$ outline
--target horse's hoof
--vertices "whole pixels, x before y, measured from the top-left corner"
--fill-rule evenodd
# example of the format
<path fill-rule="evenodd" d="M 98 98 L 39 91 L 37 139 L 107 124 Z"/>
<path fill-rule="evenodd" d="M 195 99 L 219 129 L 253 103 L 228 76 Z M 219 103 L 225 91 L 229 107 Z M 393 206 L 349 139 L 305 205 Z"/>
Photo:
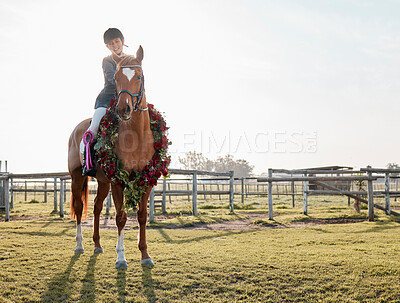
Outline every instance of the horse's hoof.
<path fill-rule="evenodd" d="M 141 260 L 141 265 L 147 265 L 154 266 L 154 263 L 152 259 L 150 257 L 149 259 L 145 259 Z"/>
<path fill-rule="evenodd" d="M 76 248 L 74 252 L 76 254 L 83 254 L 84 253 L 84 249 L 82 248 Z"/>
<path fill-rule="evenodd" d="M 128 265 L 126 261 L 117 261 L 115 264 L 115 268 L 119 269 L 123 269 L 128 268 Z"/>
<path fill-rule="evenodd" d="M 95 247 L 94 249 L 94 253 L 103 253 L 104 252 L 102 247 Z"/>

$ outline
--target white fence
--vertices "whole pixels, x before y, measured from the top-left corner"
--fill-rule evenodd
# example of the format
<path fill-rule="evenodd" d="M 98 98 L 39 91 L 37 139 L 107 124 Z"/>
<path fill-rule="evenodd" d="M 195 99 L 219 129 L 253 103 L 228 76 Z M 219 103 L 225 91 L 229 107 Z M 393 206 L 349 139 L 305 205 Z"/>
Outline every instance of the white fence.
<path fill-rule="evenodd" d="M 268 209 L 269 219 L 273 221 L 273 208 L 272 185 L 277 182 L 294 182 L 299 181 L 303 182 L 303 213 L 307 215 L 308 211 L 308 195 L 344 195 L 357 200 L 368 205 L 368 217 L 369 221 L 374 221 L 374 207 L 385 211 L 387 215 L 396 215 L 400 216 L 400 213 L 391 210 L 390 205 L 390 197 L 400 195 L 400 191 L 390 191 L 390 180 L 391 176 L 397 178 L 396 174 L 400 174 L 400 169 L 387 169 L 371 168 L 370 166 L 363 168 L 358 171 L 352 170 L 319 170 L 315 169 L 303 170 L 295 170 L 273 169 L 268 169 L 268 177 L 257 178 L 258 182 L 268 182 Z M 344 190 L 332 185 L 332 181 L 347 181 L 351 182 L 358 181 L 367 181 L 367 191 L 356 191 Z M 385 191 L 374 192 L 373 182 L 379 178 L 385 178 Z M 385 198 L 385 208 L 374 203 L 374 196 L 383 194 Z M 309 190 L 309 183 L 330 189 L 328 190 Z M 360 197 L 363 193 L 369 198 L 366 200 Z M 280 176 L 273 176 L 279 172 Z"/>
<path fill-rule="evenodd" d="M 303 213 L 308 214 L 308 195 L 344 195 L 358 200 L 368 205 L 369 220 L 374 220 L 374 207 L 383 210 L 388 214 L 399 215 L 399 213 L 390 209 L 390 198 L 400 196 L 400 191 L 397 190 L 397 180 L 400 169 L 380 169 L 368 167 L 360 170 L 318 170 L 314 169 L 303 170 L 268 169 L 268 177 L 250 178 L 234 178 L 233 172 L 224 172 L 220 173 L 191 170 L 170 169 L 171 175 L 182 175 L 185 179 L 160 179 L 160 186 L 162 183 L 162 190 L 157 189 L 152 192 L 149 203 L 149 213 L 150 221 L 154 221 L 155 209 L 157 205 L 165 214 L 166 210 L 166 199 L 175 196 L 187 196 L 191 203 L 192 213 L 197 216 L 197 201 L 199 195 L 218 195 L 220 199 L 222 194 L 229 196 L 229 211 L 234 212 L 234 195 L 240 195 L 243 203 L 246 197 L 251 195 L 268 196 L 268 217 L 273 220 L 273 195 L 292 195 L 292 204 L 294 208 L 294 197 L 301 195 L 303 199 Z M 14 209 L 14 195 L 18 193 L 24 193 L 26 199 L 28 192 L 44 196 L 44 201 L 48 202 L 48 195 L 52 194 L 54 201 L 54 212 L 59 213 L 62 218 L 64 214 L 63 207 L 66 195 L 69 190 L 68 185 L 70 177 L 68 173 L 22 174 L 0 173 L 0 209 L 5 210 L 5 219 L 10 220 L 10 209 Z M 347 190 L 332 185 L 332 181 L 345 181 L 350 184 L 358 180 L 363 180 L 367 182 L 367 190 L 363 191 L 351 189 Z M 186 190 L 170 189 L 170 185 L 179 180 L 185 180 Z M 385 198 L 385 207 L 373 203 L 374 197 L 380 196 Z M 28 188 L 27 182 L 40 182 L 45 185 L 40 188 Z M 106 199 L 106 214 L 108 214 L 111 207 L 111 195 Z M 217 185 L 217 190 L 206 190 L 205 183 Z M 396 180 L 396 190 L 390 190 L 390 180 Z M 311 185 L 323 186 L 324 190 L 311 189 Z M 372 182 L 384 178 L 384 189 L 380 188 L 382 183 Z M 359 195 L 366 195 L 369 199 L 363 199 Z M 222 187 L 229 183 L 228 190 Z"/>
<path fill-rule="evenodd" d="M 47 203 L 47 193 L 53 193 L 54 201 L 54 212 L 59 212 L 61 217 L 65 216 L 63 207 L 66 197 L 67 187 L 67 183 L 70 178 L 69 173 L 63 173 L 20 174 L 0 173 L 0 209 L 5 209 L 5 219 L 7 222 L 10 218 L 10 209 L 14 209 L 14 194 L 24 192 L 26 198 L 28 193 L 32 193 L 43 194 Z M 150 221 L 154 221 L 155 205 L 156 201 L 160 203 L 163 214 L 166 210 L 166 198 L 173 196 L 187 196 L 191 197 L 192 203 L 192 213 L 197 216 L 197 199 L 198 195 L 229 195 L 229 207 L 231 212 L 235 211 L 233 207 L 234 191 L 234 177 L 233 172 L 213 172 L 189 170 L 170 169 L 171 175 L 182 175 L 189 176 L 191 181 L 192 186 L 192 190 L 171 190 L 167 189 L 167 179 L 163 179 L 163 190 L 153 190 L 149 202 L 149 213 Z M 229 190 L 199 190 L 198 176 L 207 176 L 207 181 L 212 182 L 216 180 L 221 181 L 229 182 Z M 28 188 L 26 179 L 35 180 L 39 180 L 45 186 L 42 188 Z M 111 206 L 111 195 L 109 195 L 106 201 L 106 214 L 108 214 Z M 26 184 L 23 188 L 15 186 L 17 180 L 21 180 Z M 156 200 L 156 197 L 161 197 L 161 200 Z"/>

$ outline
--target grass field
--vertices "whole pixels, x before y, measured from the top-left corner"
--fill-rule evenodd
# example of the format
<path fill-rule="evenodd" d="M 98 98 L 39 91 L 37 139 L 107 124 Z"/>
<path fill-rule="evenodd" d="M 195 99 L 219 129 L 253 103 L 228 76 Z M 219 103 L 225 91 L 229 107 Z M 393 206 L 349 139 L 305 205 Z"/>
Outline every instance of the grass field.
<path fill-rule="evenodd" d="M 12 214 L 20 216 L 33 212 L 35 220 L 17 220 L 0 223 L 0 302 L 236 302 L 400 302 L 400 219 L 393 217 L 388 217 L 378 210 L 375 222 L 364 221 L 360 223 L 311 225 L 288 228 L 297 222 L 306 223 L 315 219 L 366 218 L 367 212 L 365 208 L 357 215 L 342 197 L 310 197 L 309 217 L 302 215 L 301 199 L 293 209 L 288 198 L 282 197 L 275 199 L 275 220 L 257 219 L 257 225 L 279 227 L 254 230 L 205 230 L 178 228 L 171 229 L 169 225 L 192 225 L 196 223 L 243 218 L 250 213 L 266 213 L 265 198 L 255 197 L 247 200 L 245 206 L 236 201 L 237 207 L 236 215 L 229 215 L 225 201 L 202 201 L 199 205 L 199 217 L 186 215 L 186 203 L 177 204 L 174 212 L 185 214 L 162 222 L 156 222 L 148 231 L 148 248 L 155 262 L 154 268 L 140 266 L 140 254 L 137 248 L 137 230 L 125 231 L 126 257 L 130 267 L 126 270 L 115 270 L 114 265 L 115 260 L 116 230 L 100 230 L 104 254 L 94 254 L 90 228 L 83 230 L 85 251 L 84 255 L 74 255 L 75 241 L 75 222 L 67 219 L 61 220 L 55 215 L 49 215 L 52 207 L 43 203 L 18 202 Z"/>

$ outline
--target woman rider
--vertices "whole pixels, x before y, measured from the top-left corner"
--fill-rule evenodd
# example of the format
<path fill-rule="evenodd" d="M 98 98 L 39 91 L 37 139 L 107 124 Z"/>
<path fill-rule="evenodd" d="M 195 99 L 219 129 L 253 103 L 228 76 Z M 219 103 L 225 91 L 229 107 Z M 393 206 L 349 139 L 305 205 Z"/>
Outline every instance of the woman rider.
<path fill-rule="evenodd" d="M 80 151 L 84 156 L 83 171 L 83 175 L 92 176 L 96 176 L 96 170 L 95 161 L 92 160 L 87 163 L 86 154 L 85 150 L 90 147 L 90 154 L 92 158 L 94 154 L 93 147 L 93 142 L 97 135 L 100 122 L 110 104 L 112 99 L 116 97 L 116 86 L 114 78 L 116 70 L 116 65 L 111 56 L 104 57 L 102 65 L 105 82 L 104 87 L 97 97 L 94 108 L 95 110 L 90 126 L 86 132 L 84 133 L 82 141 L 80 145 Z M 123 55 L 124 37 L 119 29 L 115 28 L 109 28 L 104 34 L 104 42 L 106 46 L 111 52 L 120 56 Z M 93 166 L 90 166 L 91 162 Z"/>

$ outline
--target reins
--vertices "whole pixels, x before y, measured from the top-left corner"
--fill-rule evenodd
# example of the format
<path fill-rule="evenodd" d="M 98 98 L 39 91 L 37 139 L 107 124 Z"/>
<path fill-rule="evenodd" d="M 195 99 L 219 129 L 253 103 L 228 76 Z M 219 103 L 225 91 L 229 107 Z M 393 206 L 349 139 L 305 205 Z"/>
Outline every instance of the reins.
<path fill-rule="evenodd" d="M 144 77 L 143 74 L 140 78 L 141 81 L 139 91 L 138 93 L 131 93 L 130 91 L 126 90 L 122 90 L 118 92 L 117 96 L 117 100 L 119 100 L 120 94 L 125 93 L 126 93 L 131 96 L 133 107 L 134 112 L 138 111 L 139 110 L 140 112 L 148 110 L 148 107 L 144 108 L 139 107 L 143 98 L 144 86 Z M 121 68 L 138 68 L 142 69 L 141 65 L 125 65 L 120 67 Z M 134 102 L 134 97 L 138 98 L 136 102 Z"/>

